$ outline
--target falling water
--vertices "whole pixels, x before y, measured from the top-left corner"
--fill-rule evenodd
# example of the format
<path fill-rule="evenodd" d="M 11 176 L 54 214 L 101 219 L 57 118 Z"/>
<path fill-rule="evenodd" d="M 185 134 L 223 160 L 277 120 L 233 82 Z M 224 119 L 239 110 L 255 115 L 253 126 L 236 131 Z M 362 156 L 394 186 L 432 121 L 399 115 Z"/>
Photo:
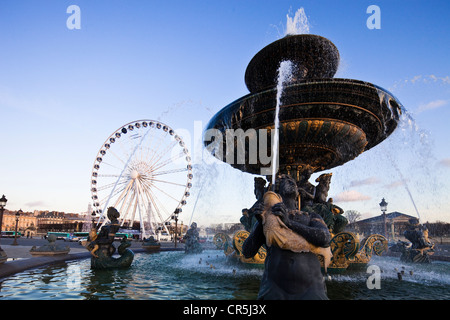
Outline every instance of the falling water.
<path fill-rule="evenodd" d="M 405 189 L 408 194 L 411 201 L 414 207 L 418 218 L 420 223 L 421 218 L 417 207 L 411 192 L 408 186 L 407 182 L 402 173 L 397 165 L 396 161 L 395 161 L 391 158 L 390 154 L 387 154 L 388 157 L 393 167 L 397 172 L 399 175 Z"/>
<path fill-rule="evenodd" d="M 272 149 L 273 162 L 272 167 L 272 186 L 275 186 L 275 178 L 277 171 L 278 167 L 277 158 L 278 160 L 279 136 L 279 114 L 284 85 L 285 83 L 289 83 L 292 79 L 293 63 L 290 61 L 282 61 L 278 69 L 277 89 L 276 102 L 276 107 L 274 123 L 275 123 L 274 129 L 275 131 L 274 139 L 274 143 Z"/>
<path fill-rule="evenodd" d="M 406 150 L 401 150 L 402 146 L 398 143 L 396 152 L 405 153 L 409 153 L 414 162 L 409 163 L 414 171 L 414 176 L 418 176 L 420 171 L 426 177 L 431 177 L 432 175 L 427 167 L 432 156 L 432 152 L 428 135 L 426 132 L 420 129 L 411 113 L 403 107 L 402 107 L 400 119 L 398 126 L 397 138 L 400 138 L 400 142 Z M 398 164 L 404 162 L 394 159 L 392 153 L 388 152 L 386 154 L 393 168 L 398 174 L 403 186 L 409 197 L 420 222 L 421 217 L 411 191 L 408 184 L 408 179 L 405 178 Z M 420 185 L 424 185 L 425 181 L 420 181 Z"/>
<path fill-rule="evenodd" d="M 303 7 L 299 9 L 298 9 L 294 16 L 295 17 L 291 17 L 287 14 L 286 35 L 307 34 L 309 34 L 309 30 L 310 26 L 306 15 Z"/>

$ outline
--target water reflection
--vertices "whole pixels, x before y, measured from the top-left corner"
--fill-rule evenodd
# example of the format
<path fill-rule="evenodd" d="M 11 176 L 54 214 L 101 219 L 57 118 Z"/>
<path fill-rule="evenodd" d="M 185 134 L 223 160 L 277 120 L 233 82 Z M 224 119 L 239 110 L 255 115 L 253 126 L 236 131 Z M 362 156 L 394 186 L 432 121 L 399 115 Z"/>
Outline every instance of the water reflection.
<path fill-rule="evenodd" d="M 334 275 L 327 283 L 328 295 L 330 299 L 373 300 L 446 300 L 450 299 L 450 263 L 444 262 L 434 262 L 431 264 L 422 264 L 404 263 L 400 262 L 398 258 L 390 257 L 380 257 L 376 256 L 371 259 L 370 265 L 375 265 L 379 267 L 381 271 L 380 278 L 380 289 L 369 289 L 367 285 L 367 280 L 370 275 L 363 270 L 362 272 L 349 272 L 344 275 Z M 399 280 L 398 273 L 402 274 L 401 280 Z"/>
<path fill-rule="evenodd" d="M 100 270 L 91 270 L 89 259 L 44 267 L 16 274 L 0 282 L 0 299 L 18 299 L 55 300 L 68 299 L 91 300 L 131 299 L 135 300 L 154 299 L 174 300 L 183 299 L 187 300 L 192 299 L 212 300 L 219 299 L 256 299 L 263 270 L 259 268 L 250 268 L 228 261 L 221 251 L 207 250 L 200 254 L 187 255 L 182 252 L 164 252 L 149 254 L 145 253 L 137 254 L 131 267 L 126 269 Z M 369 275 L 365 270 L 352 272 L 342 275 L 334 275 L 326 281 L 329 299 L 450 299 L 450 264 L 437 262 L 430 265 L 417 265 L 400 263 L 398 258 L 374 257 L 370 263 L 380 266 L 381 272 L 381 289 L 368 289 L 366 282 Z M 403 280 L 399 281 L 396 274 L 404 270 Z"/>

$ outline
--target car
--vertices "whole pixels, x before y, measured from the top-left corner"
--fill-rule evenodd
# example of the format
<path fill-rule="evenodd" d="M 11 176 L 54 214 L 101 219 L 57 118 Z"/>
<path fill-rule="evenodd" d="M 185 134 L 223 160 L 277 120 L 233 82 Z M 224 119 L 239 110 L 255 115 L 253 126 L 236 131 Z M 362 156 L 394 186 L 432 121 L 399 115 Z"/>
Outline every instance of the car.
<path fill-rule="evenodd" d="M 88 237 L 86 236 L 84 237 L 82 237 L 78 239 L 78 242 L 79 244 L 84 246 L 88 240 Z"/>
<path fill-rule="evenodd" d="M 1 233 L 1 237 L 4 238 L 14 238 L 15 236 L 15 232 L 13 231 L 2 231 Z M 21 233 L 19 232 L 17 232 L 17 238 L 20 238 L 21 237 Z"/>

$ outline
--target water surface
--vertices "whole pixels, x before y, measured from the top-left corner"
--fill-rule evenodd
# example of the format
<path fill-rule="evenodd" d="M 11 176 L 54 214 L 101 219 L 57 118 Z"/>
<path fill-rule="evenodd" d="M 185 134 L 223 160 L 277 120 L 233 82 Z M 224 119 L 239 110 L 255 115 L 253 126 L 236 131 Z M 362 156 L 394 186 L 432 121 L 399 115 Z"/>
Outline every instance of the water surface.
<path fill-rule="evenodd" d="M 219 300 L 237 299 L 241 300 L 256 299 L 263 270 L 262 268 L 250 268 L 228 261 L 221 250 L 207 250 L 200 254 L 187 255 L 183 252 L 163 252 L 151 254 L 143 253 L 136 254 L 132 266 L 127 269 L 103 270 L 91 270 L 89 259 L 73 261 L 57 265 L 43 267 L 19 273 L 5 279 L 0 284 L 0 299 L 55 300 L 71 299 L 82 300 L 147 300 L 152 299 L 175 300 Z M 349 272 L 343 275 L 333 275 L 326 280 L 329 299 L 376 300 L 392 300 L 397 299 L 420 300 L 450 299 L 450 263 L 434 262 L 429 265 L 406 264 L 393 257 L 373 257 L 370 264 L 377 265 L 380 269 L 380 289 L 367 289 L 367 278 L 372 275 L 365 270 Z M 404 270 L 402 281 L 398 280 L 397 273 Z"/>

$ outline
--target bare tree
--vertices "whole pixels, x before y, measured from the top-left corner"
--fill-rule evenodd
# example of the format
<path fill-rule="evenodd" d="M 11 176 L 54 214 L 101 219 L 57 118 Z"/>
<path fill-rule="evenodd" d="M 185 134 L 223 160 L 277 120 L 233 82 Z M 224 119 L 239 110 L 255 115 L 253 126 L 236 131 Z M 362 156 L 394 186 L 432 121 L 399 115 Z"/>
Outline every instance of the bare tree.
<path fill-rule="evenodd" d="M 361 215 L 358 211 L 354 210 L 349 210 L 345 211 L 344 215 L 348 220 L 349 224 L 354 223 L 361 219 Z"/>

